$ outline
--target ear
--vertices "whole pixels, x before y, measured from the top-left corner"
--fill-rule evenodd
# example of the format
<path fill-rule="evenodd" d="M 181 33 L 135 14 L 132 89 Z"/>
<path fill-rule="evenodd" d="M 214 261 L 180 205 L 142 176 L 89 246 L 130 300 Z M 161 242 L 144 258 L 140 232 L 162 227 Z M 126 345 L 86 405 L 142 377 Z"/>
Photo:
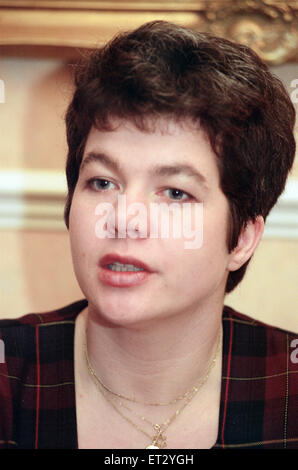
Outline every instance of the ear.
<path fill-rule="evenodd" d="M 230 254 L 230 259 L 228 265 L 228 271 L 235 271 L 239 269 L 253 254 L 259 243 L 262 237 L 264 229 L 264 220 L 262 216 L 258 216 L 255 221 L 248 221 L 246 227 L 242 229 L 238 240 L 238 244 Z"/>

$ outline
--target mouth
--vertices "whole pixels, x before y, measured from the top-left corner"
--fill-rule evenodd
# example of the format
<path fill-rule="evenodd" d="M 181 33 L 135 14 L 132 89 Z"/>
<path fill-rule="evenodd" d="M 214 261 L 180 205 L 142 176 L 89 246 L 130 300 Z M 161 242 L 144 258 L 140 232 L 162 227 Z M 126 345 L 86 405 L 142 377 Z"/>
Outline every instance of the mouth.
<path fill-rule="evenodd" d="M 113 253 L 104 256 L 100 261 L 99 266 L 99 277 L 100 281 L 107 285 L 115 287 L 132 287 L 143 283 L 154 273 L 147 264 L 131 256 L 121 256 Z"/>

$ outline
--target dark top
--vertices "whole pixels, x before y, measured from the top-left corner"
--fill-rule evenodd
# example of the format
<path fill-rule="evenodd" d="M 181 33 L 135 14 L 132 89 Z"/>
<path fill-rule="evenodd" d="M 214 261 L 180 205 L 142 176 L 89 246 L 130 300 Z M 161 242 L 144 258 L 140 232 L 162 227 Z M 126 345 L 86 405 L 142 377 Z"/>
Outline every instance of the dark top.
<path fill-rule="evenodd" d="M 17 319 L 0 321 L 0 347 L 5 346 L 5 362 L 0 363 L 0 448 L 20 448 L 77 449 L 77 437 L 74 376 L 74 324 L 76 316 L 88 305 L 85 299 L 58 310 L 40 314 L 30 314 Z M 218 437 L 214 448 L 298 448 L 298 365 L 297 356 L 298 334 L 267 325 L 235 311 L 229 307 L 223 307 L 223 349 L 221 398 Z"/>

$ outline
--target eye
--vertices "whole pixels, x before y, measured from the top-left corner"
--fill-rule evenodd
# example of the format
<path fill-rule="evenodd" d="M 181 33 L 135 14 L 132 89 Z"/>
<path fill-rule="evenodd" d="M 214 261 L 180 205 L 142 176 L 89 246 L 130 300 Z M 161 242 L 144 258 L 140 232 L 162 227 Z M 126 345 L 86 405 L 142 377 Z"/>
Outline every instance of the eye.
<path fill-rule="evenodd" d="M 191 199 L 193 199 L 193 197 L 189 194 L 181 190 L 174 188 L 169 188 L 164 191 L 167 192 L 168 192 L 169 196 L 167 196 L 171 199 L 178 201 L 183 201 Z"/>
<path fill-rule="evenodd" d="M 106 179 L 100 178 L 93 178 L 87 181 L 87 186 L 96 191 L 105 191 L 109 189 L 113 189 L 110 185 L 116 186 L 112 182 Z"/>

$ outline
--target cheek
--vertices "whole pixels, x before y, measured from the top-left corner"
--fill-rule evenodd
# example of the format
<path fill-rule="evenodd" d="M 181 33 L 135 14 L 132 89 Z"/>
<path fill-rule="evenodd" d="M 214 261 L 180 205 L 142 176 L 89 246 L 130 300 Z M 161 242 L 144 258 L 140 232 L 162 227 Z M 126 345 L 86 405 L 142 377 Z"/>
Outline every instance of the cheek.
<path fill-rule="evenodd" d="M 163 243 L 162 252 L 166 253 L 165 262 L 165 272 L 170 273 L 171 282 L 187 286 L 216 282 L 216 283 L 224 277 L 228 261 L 228 251 L 226 243 L 226 239 L 227 221 L 226 217 L 219 212 L 220 215 L 216 218 L 207 215 L 204 220 L 202 245 L 197 249 L 189 249 L 185 248 L 185 238 L 181 240 L 176 240 L 172 239 L 167 242 Z"/>
<path fill-rule="evenodd" d="M 90 287 L 96 266 L 96 262 L 98 254 L 98 249 L 92 224 L 90 221 L 91 214 L 84 208 L 80 202 L 74 199 L 73 202 L 70 213 L 69 224 L 69 231 L 71 251 L 74 271 L 78 282 L 82 291 L 87 298 L 88 296 Z"/>
<path fill-rule="evenodd" d="M 69 231 L 71 248 L 74 261 L 75 262 L 78 258 L 82 259 L 86 257 L 87 251 L 94 247 L 95 236 L 95 232 L 94 228 L 95 220 L 93 221 L 94 216 L 90 213 L 90 209 L 84 206 L 78 199 L 74 197 L 72 203 L 70 211 L 69 224 Z"/>

